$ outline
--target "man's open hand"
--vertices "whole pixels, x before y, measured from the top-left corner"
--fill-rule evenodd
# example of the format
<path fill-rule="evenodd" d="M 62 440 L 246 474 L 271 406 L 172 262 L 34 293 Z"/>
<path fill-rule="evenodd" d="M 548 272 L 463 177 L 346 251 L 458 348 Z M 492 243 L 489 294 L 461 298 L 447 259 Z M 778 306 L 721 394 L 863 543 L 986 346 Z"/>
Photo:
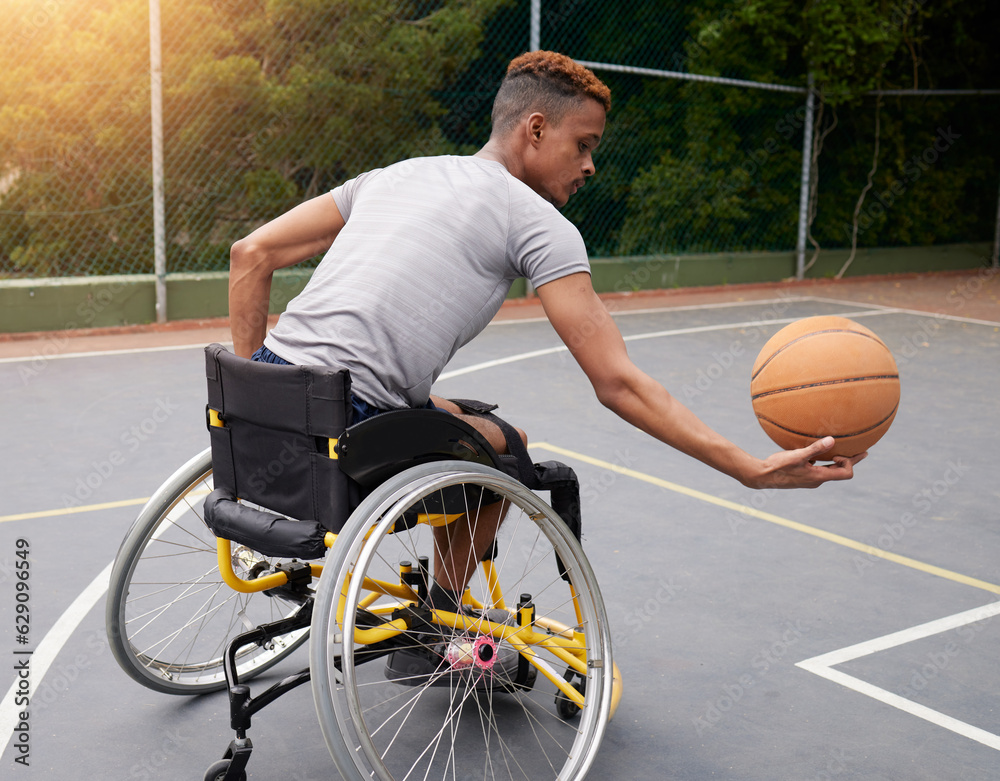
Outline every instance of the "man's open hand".
<path fill-rule="evenodd" d="M 747 482 L 748 486 L 754 488 L 814 488 L 828 481 L 852 479 L 853 475 L 853 466 L 867 456 L 867 451 L 851 457 L 834 456 L 830 463 L 816 464 L 819 459 L 834 446 L 834 438 L 825 437 L 803 448 L 779 452 L 764 460 L 762 472 L 759 477 Z"/>

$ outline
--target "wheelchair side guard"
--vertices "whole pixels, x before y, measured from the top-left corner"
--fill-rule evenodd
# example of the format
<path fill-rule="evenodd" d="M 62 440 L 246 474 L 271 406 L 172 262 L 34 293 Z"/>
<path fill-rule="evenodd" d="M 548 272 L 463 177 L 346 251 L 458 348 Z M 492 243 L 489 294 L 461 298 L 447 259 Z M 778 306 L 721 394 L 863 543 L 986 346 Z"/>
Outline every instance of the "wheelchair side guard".
<path fill-rule="evenodd" d="M 339 437 L 335 450 L 341 470 L 368 491 L 409 467 L 435 460 L 465 460 L 496 467 L 501 465 L 499 457 L 481 434 L 462 420 L 443 411 L 406 409 L 382 413 L 350 427 Z"/>
<path fill-rule="evenodd" d="M 536 490 L 548 490 L 550 494 L 550 505 L 566 524 L 578 542 L 582 540 L 582 521 L 579 482 L 573 469 L 559 462 L 549 461 L 533 465 L 535 485 L 528 486 Z M 557 555 L 557 565 L 561 578 L 569 583 L 570 578 L 564 564 Z"/>

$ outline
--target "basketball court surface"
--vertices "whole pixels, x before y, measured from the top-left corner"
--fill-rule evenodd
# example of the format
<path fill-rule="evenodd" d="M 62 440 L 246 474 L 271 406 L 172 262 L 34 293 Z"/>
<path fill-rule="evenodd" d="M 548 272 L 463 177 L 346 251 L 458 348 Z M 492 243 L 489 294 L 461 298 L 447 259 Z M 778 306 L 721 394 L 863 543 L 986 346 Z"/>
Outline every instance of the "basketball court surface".
<path fill-rule="evenodd" d="M 893 351 L 901 373 L 902 401 L 894 425 L 850 481 L 810 491 L 752 491 L 633 430 L 599 405 L 581 372 L 535 307 L 516 305 L 457 355 L 436 387 L 437 394 L 499 402 L 501 414 L 527 431 L 536 460 L 559 459 L 575 468 L 581 480 L 585 547 L 598 576 L 612 625 L 614 655 L 624 677 L 624 696 L 588 778 L 757 781 L 993 779 L 1000 760 L 1000 478 L 996 437 L 1000 427 L 1000 311 L 997 274 L 984 272 L 829 284 L 752 287 L 609 299 L 633 359 L 717 430 L 762 457 L 775 450 L 755 421 L 749 395 L 750 368 L 763 342 L 788 322 L 812 315 L 845 315 L 875 331 Z M 225 693 L 182 699 L 145 690 L 116 667 L 104 634 L 104 600 L 110 566 L 120 542 L 146 497 L 183 462 L 207 446 L 203 345 L 228 339 L 224 328 L 132 334 L 51 335 L 0 343 L 2 498 L 0 505 L 0 651 L 7 659 L 0 677 L 0 775 L 6 779 L 199 779 L 232 739 Z M 308 687 L 299 688 L 255 717 L 249 777 L 307 781 L 338 777 L 322 738 Z M 28 552 L 29 628 L 16 612 L 20 552 Z M 303 649 L 252 684 L 253 690 L 307 665 Z"/>

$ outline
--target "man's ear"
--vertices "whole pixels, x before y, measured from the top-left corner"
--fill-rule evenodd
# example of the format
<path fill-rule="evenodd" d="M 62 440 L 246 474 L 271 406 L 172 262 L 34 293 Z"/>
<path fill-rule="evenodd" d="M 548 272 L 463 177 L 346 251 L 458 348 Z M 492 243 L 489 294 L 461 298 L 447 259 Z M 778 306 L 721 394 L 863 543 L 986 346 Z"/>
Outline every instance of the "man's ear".
<path fill-rule="evenodd" d="M 526 127 L 529 138 L 529 142 L 534 145 L 540 141 L 546 128 L 546 123 L 544 115 L 539 112 L 534 112 L 526 119 Z"/>

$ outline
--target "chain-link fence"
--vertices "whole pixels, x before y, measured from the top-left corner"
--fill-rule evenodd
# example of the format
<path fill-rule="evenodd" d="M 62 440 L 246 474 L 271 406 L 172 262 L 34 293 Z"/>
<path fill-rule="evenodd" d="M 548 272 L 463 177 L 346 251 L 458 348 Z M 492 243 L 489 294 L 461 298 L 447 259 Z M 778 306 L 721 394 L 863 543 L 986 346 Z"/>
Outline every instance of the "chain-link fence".
<path fill-rule="evenodd" d="M 487 140 L 492 97 L 509 60 L 532 45 L 532 0 L 352 0 L 161 0 L 164 243 L 166 272 L 226 270 L 231 242 L 293 205 L 365 170 L 416 155 L 472 152 Z M 540 45 L 591 63 L 612 89 L 614 105 L 597 159 L 598 173 L 564 211 L 581 229 L 592 257 L 795 249 L 798 240 L 807 67 L 801 62 L 762 55 L 750 40 L 729 59 L 718 55 L 735 25 L 729 3 L 689 5 L 651 1 L 543 0 L 537 5 L 535 34 Z M 153 272 L 154 260 L 149 0 L 7 0 L 0 40 L 0 278 Z M 993 132 L 1000 115 L 996 96 L 885 96 L 818 110 L 809 230 L 810 247 L 889 246 L 994 240 L 1000 173 Z M 881 151 L 868 197 L 855 209 L 871 165 L 878 119 Z M 725 78 L 772 81 L 793 87 L 787 91 L 732 86 Z M 714 73 L 716 82 L 666 77 L 664 73 Z"/>

